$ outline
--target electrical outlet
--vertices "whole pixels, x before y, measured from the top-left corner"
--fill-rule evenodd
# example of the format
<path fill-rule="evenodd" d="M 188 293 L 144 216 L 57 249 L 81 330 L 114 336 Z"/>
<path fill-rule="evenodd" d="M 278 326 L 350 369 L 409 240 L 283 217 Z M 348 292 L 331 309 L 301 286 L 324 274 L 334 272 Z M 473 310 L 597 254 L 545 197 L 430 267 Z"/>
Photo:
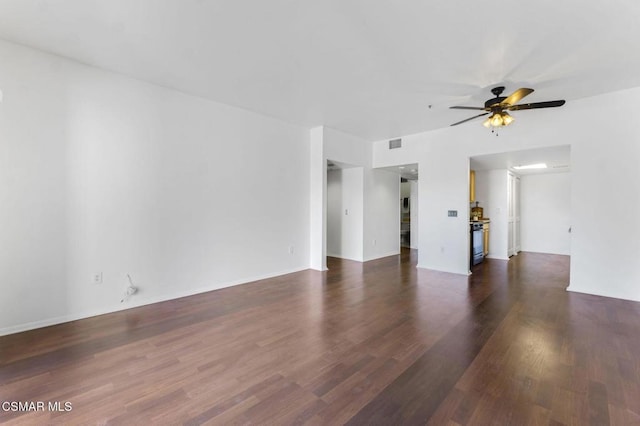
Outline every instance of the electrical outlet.
<path fill-rule="evenodd" d="M 97 272 L 92 275 L 92 282 L 95 284 L 100 284 L 104 281 L 103 280 L 102 272 Z"/>
<path fill-rule="evenodd" d="M 457 210 L 448 210 L 448 217 L 457 217 L 457 212 L 458 214 Z"/>

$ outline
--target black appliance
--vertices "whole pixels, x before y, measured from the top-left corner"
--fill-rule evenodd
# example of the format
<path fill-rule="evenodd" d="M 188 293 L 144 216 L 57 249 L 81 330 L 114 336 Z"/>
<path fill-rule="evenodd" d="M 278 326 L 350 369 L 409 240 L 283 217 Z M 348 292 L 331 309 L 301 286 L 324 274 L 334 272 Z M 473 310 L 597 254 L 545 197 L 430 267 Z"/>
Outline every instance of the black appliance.
<path fill-rule="evenodd" d="M 471 266 L 476 265 L 484 261 L 484 247 L 483 224 L 479 222 L 475 222 L 470 224 L 470 260 Z"/>

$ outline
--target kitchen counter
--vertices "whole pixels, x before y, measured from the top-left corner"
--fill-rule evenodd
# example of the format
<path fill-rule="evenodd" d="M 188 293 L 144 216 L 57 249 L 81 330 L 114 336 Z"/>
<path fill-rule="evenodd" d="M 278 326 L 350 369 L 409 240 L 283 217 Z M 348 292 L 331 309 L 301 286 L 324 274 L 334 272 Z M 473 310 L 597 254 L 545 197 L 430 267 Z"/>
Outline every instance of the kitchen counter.
<path fill-rule="evenodd" d="M 477 223 L 490 223 L 490 219 L 488 218 L 481 218 L 483 219 L 475 220 L 477 221 L 471 220 L 469 222 L 470 224 Z"/>

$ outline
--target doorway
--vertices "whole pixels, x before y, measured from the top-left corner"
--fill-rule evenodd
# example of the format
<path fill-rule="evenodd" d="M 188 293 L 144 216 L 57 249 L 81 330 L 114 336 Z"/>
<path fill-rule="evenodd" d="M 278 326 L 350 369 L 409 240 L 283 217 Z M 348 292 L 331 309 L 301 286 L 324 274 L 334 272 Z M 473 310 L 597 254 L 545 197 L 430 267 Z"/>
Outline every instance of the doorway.
<path fill-rule="evenodd" d="M 418 246 L 419 198 L 418 185 L 419 167 L 417 163 L 410 163 L 396 166 L 380 168 L 383 170 L 392 172 L 399 176 L 400 194 L 399 202 L 398 206 L 399 210 L 399 230 L 400 239 L 399 244 L 401 248 L 408 248 L 417 250 Z"/>
<path fill-rule="evenodd" d="M 363 215 L 364 211 L 363 200 L 363 168 L 350 164 L 327 160 L 327 230 L 326 234 L 327 256 L 360 261 L 363 261 Z"/>
<path fill-rule="evenodd" d="M 507 260 L 521 251 L 570 255 L 571 206 L 570 201 L 571 176 L 570 159 L 571 150 L 569 145 L 564 145 L 526 150 L 484 155 L 470 158 L 470 169 L 475 171 L 475 199 L 483 209 L 485 218 L 490 219 L 489 248 L 487 258 Z"/>
<path fill-rule="evenodd" d="M 400 246 L 406 248 L 417 249 L 418 245 L 418 190 L 417 169 L 414 170 L 415 178 L 409 179 L 401 176 L 400 203 Z"/>

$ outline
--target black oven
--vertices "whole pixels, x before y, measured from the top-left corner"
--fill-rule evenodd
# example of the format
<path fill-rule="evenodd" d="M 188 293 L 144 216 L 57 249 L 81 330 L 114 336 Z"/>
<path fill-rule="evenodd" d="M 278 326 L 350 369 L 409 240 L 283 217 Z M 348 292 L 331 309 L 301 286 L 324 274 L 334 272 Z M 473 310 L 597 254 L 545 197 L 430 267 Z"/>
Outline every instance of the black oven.
<path fill-rule="evenodd" d="M 476 265 L 482 262 L 484 258 L 484 251 L 483 224 L 478 222 L 470 223 L 470 255 L 471 259 L 470 260 L 471 266 Z"/>

